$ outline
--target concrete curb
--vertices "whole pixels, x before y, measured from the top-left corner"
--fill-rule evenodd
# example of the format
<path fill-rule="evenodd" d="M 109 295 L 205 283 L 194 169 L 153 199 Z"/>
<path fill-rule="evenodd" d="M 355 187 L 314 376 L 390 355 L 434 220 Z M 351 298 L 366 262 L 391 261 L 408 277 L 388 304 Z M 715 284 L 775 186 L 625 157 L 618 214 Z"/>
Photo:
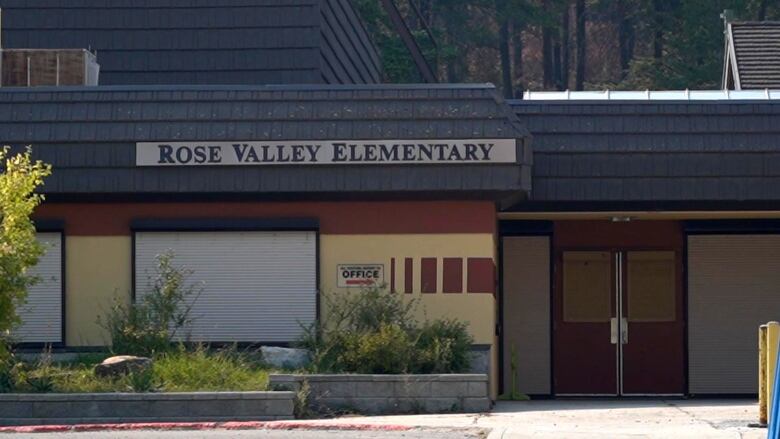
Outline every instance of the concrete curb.
<path fill-rule="evenodd" d="M 57 425 L 41 425 L 0 427 L 0 433 L 49 433 L 99 431 L 172 430 L 209 430 L 214 429 L 237 430 L 255 430 L 259 429 L 274 430 L 319 430 L 342 431 L 407 431 L 420 428 L 403 425 L 343 424 L 308 422 L 271 421 L 250 421 L 248 422 L 181 422 L 137 423 L 89 424 Z"/>

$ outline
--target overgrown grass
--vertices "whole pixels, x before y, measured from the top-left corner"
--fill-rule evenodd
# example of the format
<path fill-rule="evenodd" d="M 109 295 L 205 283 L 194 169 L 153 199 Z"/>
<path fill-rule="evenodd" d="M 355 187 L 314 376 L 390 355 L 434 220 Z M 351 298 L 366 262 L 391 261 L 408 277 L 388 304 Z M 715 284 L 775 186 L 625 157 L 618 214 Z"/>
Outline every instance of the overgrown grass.
<path fill-rule="evenodd" d="M 161 380 L 164 390 L 172 392 L 191 391 L 218 391 L 222 390 L 239 391 L 251 391 L 266 390 L 268 386 L 268 372 L 257 363 L 252 361 L 245 355 L 238 353 L 232 349 L 209 352 L 202 347 L 190 352 L 180 349 L 173 352 L 164 354 L 157 358 L 153 367 L 155 377 Z"/>
<path fill-rule="evenodd" d="M 21 392 L 44 393 L 48 392 L 71 393 L 136 392 L 235 391 L 253 391 L 268 390 L 268 371 L 264 366 L 247 355 L 234 349 L 210 350 L 202 346 L 189 350 L 181 347 L 170 352 L 156 356 L 150 373 L 138 373 L 116 378 L 100 378 L 93 373 L 94 366 L 105 358 L 108 354 L 93 354 L 82 356 L 71 362 L 53 363 L 44 358 L 36 363 L 20 363 L 15 368 L 12 392 Z"/>

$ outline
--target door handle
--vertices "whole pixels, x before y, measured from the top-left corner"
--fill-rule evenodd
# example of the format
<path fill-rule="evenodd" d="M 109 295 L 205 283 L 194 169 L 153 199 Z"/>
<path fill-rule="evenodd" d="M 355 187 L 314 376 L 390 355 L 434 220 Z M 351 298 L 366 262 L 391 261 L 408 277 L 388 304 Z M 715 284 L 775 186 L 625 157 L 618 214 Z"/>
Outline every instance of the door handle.
<path fill-rule="evenodd" d="M 618 340 L 618 323 L 617 318 L 611 318 L 610 321 L 610 340 L 611 344 L 617 344 Z"/>
<path fill-rule="evenodd" d="M 621 318 L 620 332 L 621 344 L 628 344 L 628 325 L 627 318 L 623 317 L 625 318 Z"/>

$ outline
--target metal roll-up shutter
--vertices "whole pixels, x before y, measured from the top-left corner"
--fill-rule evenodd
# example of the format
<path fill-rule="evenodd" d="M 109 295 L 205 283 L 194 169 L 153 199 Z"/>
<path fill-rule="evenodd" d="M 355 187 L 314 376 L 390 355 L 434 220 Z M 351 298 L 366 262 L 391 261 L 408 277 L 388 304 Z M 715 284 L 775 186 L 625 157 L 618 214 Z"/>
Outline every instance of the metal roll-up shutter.
<path fill-rule="evenodd" d="M 511 357 L 513 347 L 517 354 L 517 376 L 518 389 L 521 393 L 542 395 L 551 393 L 550 310 L 550 268 L 549 237 L 503 237 L 502 280 L 503 346 L 503 357 L 504 393 L 510 393 L 512 380 Z"/>
<path fill-rule="evenodd" d="M 183 266 L 193 271 L 188 281 L 202 284 L 203 289 L 192 308 L 193 323 L 184 337 L 191 341 L 216 342 L 292 342 L 301 334 L 301 325 L 309 325 L 316 317 L 317 275 L 316 232 L 137 232 L 135 236 L 135 285 L 137 301 L 150 290 L 150 280 L 155 274 L 156 256 L 170 249 L 174 254 L 174 265 Z"/>
<path fill-rule="evenodd" d="M 688 239 L 689 391 L 693 394 L 720 393 L 757 393 L 757 334 L 759 325 L 768 321 L 780 319 L 780 235 L 690 235 Z"/>
<path fill-rule="evenodd" d="M 26 302 L 18 310 L 22 323 L 14 332 L 15 339 L 23 343 L 59 343 L 63 342 L 62 325 L 62 237 L 61 233 L 37 233 L 37 239 L 44 247 L 45 252 L 40 258 L 37 265 L 30 269 L 30 274 L 38 278 L 38 282 L 29 289 Z"/>

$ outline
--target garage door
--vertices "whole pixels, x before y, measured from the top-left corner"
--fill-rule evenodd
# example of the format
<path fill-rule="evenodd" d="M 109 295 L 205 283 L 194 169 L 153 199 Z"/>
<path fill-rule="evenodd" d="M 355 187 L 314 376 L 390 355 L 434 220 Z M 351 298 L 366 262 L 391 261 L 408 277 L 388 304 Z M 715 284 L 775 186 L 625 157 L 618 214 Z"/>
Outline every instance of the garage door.
<path fill-rule="evenodd" d="M 28 290 L 27 302 L 18 310 L 23 324 L 14 332 L 17 340 L 23 343 L 59 343 L 63 342 L 62 322 L 62 235 L 58 233 L 37 233 L 37 239 L 44 247 L 45 253 L 39 260 L 38 264 L 30 270 L 30 274 L 38 277 L 39 282 Z"/>
<path fill-rule="evenodd" d="M 757 333 L 759 325 L 768 321 L 780 319 L 780 235 L 694 235 L 688 237 L 689 343 L 689 391 L 694 394 L 717 393 L 757 393 Z"/>
<path fill-rule="evenodd" d="M 317 277 L 315 232 L 137 232 L 135 236 L 135 286 L 138 299 L 150 290 L 150 280 L 155 274 L 155 257 L 170 249 L 175 253 L 174 263 L 194 271 L 189 281 L 202 283 L 203 290 L 192 307 L 193 322 L 187 337 L 192 341 L 217 342 L 292 342 L 301 334 L 301 325 L 308 325 L 316 319 Z"/>

